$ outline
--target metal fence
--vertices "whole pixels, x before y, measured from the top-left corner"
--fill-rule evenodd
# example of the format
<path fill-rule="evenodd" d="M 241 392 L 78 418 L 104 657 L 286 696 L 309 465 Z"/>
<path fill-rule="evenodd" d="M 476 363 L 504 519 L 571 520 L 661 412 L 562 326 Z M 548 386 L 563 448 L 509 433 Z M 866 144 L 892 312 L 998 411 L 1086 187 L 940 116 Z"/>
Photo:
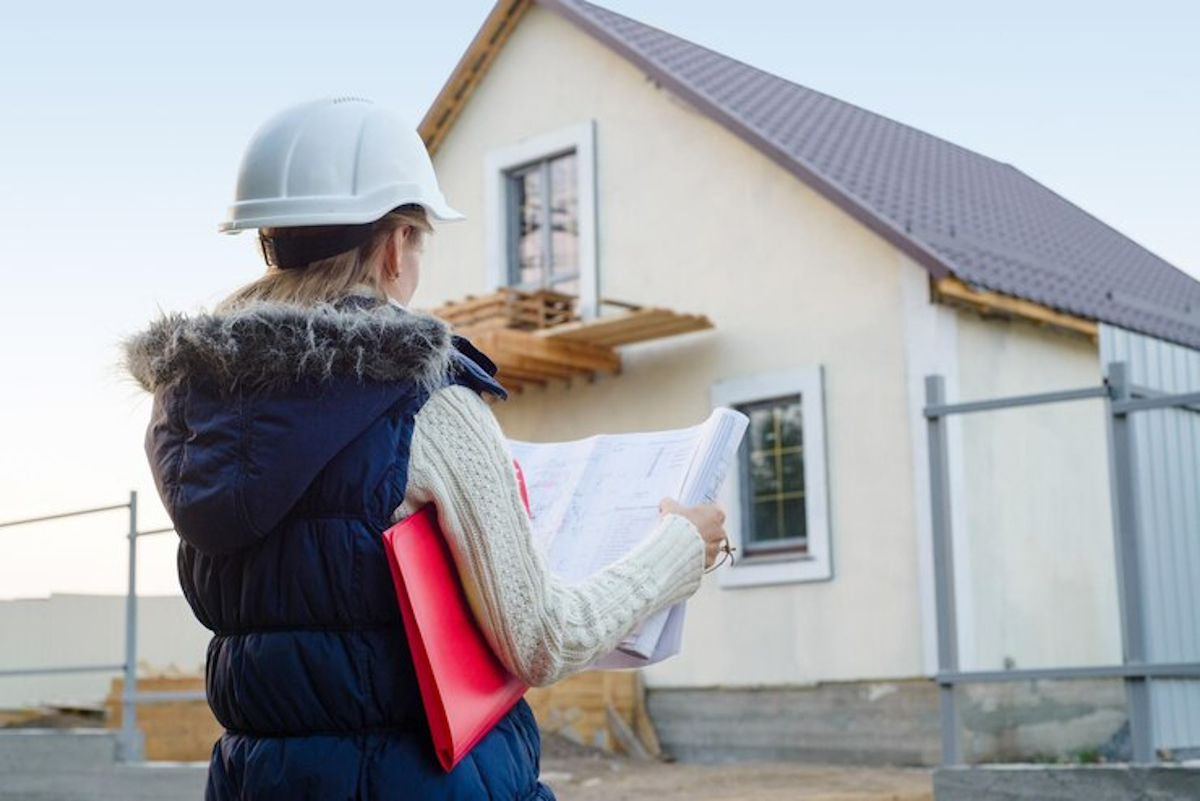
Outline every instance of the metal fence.
<path fill-rule="evenodd" d="M 1200 391 L 1171 394 L 1132 384 L 1125 362 L 1111 362 L 1103 386 L 952 404 L 946 404 L 943 378 L 939 375 L 926 376 L 926 416 L 928 433 L 938 634 L 938 651 L 943 765 L 963 764 L 958 688 L 965 684 L 1053 679 L 1122 678 L 1125 683 L 1133 762 L 1143 764 L 1156 762 L 1149 683 L 1157 679 L 1200 679 L 1200 662 L 1156 662 L 1147 658 L 1142 564 L 1146 557 L 1145 536 L 1140 526 L 1138 486 L 1131 416 L 1148 410 L 1174 408 L 1200 413 Z M 1114 515 L 1114 531 L 1123 660 L 1121 665 L 988 671 L 960 671 L 951 509 L 947 418 L 954 415 L 1099 398 L 1106 400 Z"/>
<path fill-rule="evenodd" d="M 131 491 L 127 503 L 68 512 L 5 522 L 0 522 L 0 528 L 16 527 L 69 518 L 105 513 L 125 509 L 128 513 L 127 545 L 128 553 L 124 663 L 41 666 L 10 669 L 0 669 L 0 679 L 9 676 L 45 675 L 76 673 L 123 673 L 124 683 L 121 701 L 122 709 L 122 724 L 118 732 L 117 758 L 124 762 L 142 761 L 144 757 L 144 738 L 137 724 L 136 706 L 141 703 L 156 703 L 183 700 L 205 699 L 204 692 L 137 692 L 137 617 L 138 599 L 136 586 L 137 562 L 137 542 L 139 538 L 174 532 L 172 527 L 161 528 L 142 531 L 138 529 L 138 497 L 136 491 Z"/>

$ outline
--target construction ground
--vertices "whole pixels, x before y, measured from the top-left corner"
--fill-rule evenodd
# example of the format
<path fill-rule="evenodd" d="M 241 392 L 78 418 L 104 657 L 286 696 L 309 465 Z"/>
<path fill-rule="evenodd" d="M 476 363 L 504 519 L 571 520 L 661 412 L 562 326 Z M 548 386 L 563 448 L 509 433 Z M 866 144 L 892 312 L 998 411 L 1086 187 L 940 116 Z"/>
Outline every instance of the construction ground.
<path fill-rule="evenodd" d="M 746 800 L 763 801 L 933 801 L 931 770 L 820 766 L 784 763 L 742 763 L 722 765 L 673 764 L 589 750 L 552 736 L 546 738 L 542 769 L 543 781 L 553 788 L 560 801 L 619 801 L 623 799 L 722 801 Z M 92 747 L 78 740 L 44 743 L 26 750 L 23 758 L 0 761 L 0 801 L 193 801 L 202 797 L 206 765 L 193 763 L 150 763 L 140 766 L 120 766 L 111 761 L 111 738 L 101 735 Z"/>
<path fill-rule="evenodd" d="M 743 762 L 723 764 L 672 763 L 648 755 L 660 752 L 636 675 L 626 672 L 595 672 L 576 675 L 552 688 L 533 690 L 527 696 L 543 729 L 542 778 L 562 801 L 619 801 L 625 799 L 728 801 L 735 799 L 821 801 L 933 801 L 932 769 L 873 768 L 777 762 Z M 202 798 L 206 772 L 205 759 L 221 730 L 203 700 L 151 704 L 140 709 L 137 722 L 145 737 L 148 763 L 122 766 L 114 761 L 123 683 L 115 679 L 103 709 L 50 708 L 0 715 L 0 801 L 180 801 Z M 202 677 L 145 677 L 138 682 L 139 691 L 191 691 L 203 689 Z M 624 740 L 625 749 L 588 747 L 580 742 L 614 745 Z"/>

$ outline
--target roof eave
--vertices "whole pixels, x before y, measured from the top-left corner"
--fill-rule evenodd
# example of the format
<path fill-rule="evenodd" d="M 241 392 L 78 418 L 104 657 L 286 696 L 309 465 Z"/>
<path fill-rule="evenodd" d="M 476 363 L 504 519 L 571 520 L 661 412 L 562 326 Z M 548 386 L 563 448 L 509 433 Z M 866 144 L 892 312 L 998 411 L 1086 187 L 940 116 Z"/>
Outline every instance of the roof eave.
<path fill-rule="evenodd" d="M 435 154 L 465 106 L 467 100 L 477 86 L 520 19 L 532 4 L 533 0 L 498 0 L 456 66 L 420 123 L 418 130 L 431 156 Z"/>

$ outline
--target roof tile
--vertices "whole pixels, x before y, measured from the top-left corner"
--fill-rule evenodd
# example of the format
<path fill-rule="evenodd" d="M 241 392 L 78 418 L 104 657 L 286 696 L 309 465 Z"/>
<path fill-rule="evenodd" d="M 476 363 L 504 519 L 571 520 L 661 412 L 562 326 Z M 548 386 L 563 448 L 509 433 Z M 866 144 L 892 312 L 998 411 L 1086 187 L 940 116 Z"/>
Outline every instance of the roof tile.
<path fill-rule="evenodd" d="M 789 160 L 799 176 L 812 175 L 826 184 L 818 188 L 882 223 L 891 236 L 906 237 L 966 282 L 1086 318 L 1095 319 L 1200 349 L 1200 283 L 1017 169 L 924 132 L 792 82 L 582 0 L 554 0 L 546 4 L 562 11 L 661 81 L 670 83 L 714 118 L 774 157 Z"/>

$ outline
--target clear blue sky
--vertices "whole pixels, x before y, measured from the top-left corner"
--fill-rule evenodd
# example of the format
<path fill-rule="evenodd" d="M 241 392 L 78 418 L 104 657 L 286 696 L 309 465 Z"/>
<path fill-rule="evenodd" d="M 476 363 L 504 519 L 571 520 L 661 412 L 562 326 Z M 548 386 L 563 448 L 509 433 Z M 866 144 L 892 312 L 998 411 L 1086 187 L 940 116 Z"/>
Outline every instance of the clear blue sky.
<path fill-rule="evenodd" d="M 113 0 L 107 3 L 55 2 L 8 4 L 0 14 L 0 205 L 3 384 L 0 421 L 0 520 L 122 501 L 131 487 L 141 491 L 146 526 L 165 524 L 140 448 L 150 403 L 115 371 L 116 342 L 162 309 L 189 310 L 211 303 L 260 271 L 248 237 L 220 237 L 214 230 L 232 193 L 236 164 L 249 135 L 268 114 L 291 102 L 340 92 L 368 96 L 420 118 L 491 7 L 487 0 L 441 0 L 427 3 L 217 2 L 186 4 Z M 1013 164 L 1183 269 L 1200 277 L 1200 162 L 1195 153 L 1200 137 L 1200 5 L 1183 2 L 1040 2 L 971 3 L 930 0 L 826 3 L 743 0 L 739 3 L 609 0 L 608 7 L 814 88 Z M 0 531 L 0 598 L 60 591 L 120 591 L 123 580 L 122 517 L 111 514 L 86 521 Z M 144 591 L 175 591 L 173 542 L 164 538 L 143 546 Z"/>

